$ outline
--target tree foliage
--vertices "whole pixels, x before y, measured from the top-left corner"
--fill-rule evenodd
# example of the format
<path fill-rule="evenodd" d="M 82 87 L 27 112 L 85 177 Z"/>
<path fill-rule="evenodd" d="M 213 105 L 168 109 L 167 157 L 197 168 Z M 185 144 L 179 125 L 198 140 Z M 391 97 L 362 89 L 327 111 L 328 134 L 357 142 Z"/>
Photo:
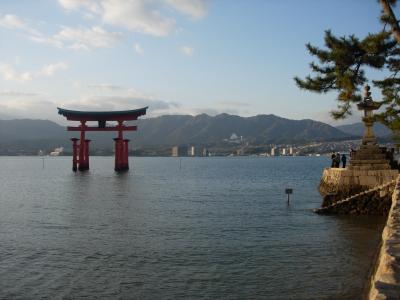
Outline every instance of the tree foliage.
<path fill-rule="evenodd" d="M 311 74 L 303 79 L 295 77 L 295 81 L 299 88 L 319 93 L 326 93 L 330 91 L 337 92 L 338 109 L 331 112 L 333 118 L 341 119 L 351 115 L 352 104 L 360 102 L 362 98 L 362 87 L 369 81 L 382 92 L 382 98 L 377 101 L 382 107 L 375 118 L 395 131 L 400 131 L 400 30 L 392 8 L 396 4 L 396 0 L 379 0 L 382 8 L 381 20 L 384 24 L 381 32 L 370 34 L 361 39 L 354 35 L 337 37 L 329 30 L 325 32 L 325 48 L 318 48 L 308 43 L 306 46 L 310 54 L 318 60 L 310 63 Z M 381 78 L 367 78 L 365 72 L 369 69 L 380 70 Z"/>

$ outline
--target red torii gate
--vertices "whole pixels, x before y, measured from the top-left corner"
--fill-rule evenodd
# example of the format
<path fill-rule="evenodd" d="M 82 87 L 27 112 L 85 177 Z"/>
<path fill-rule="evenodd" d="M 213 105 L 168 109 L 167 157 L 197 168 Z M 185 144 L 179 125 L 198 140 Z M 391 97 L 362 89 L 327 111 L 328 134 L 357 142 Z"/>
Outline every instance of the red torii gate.
<path fill-rule="evenodd" d="M 76 138 L 71 138 L 73 145 L 73 171 L 84 171 L 89 169 L 89 140 L 85 138 L 85 131 L 118 131 L 118 138 L 114 138 L 115 144 L 115 171 L 127 171 L 129 168 L 129 163 L 128 159 L 129 155 L 129 150 L 128 146 L 129 140 L 123 138 L 123 131 L 136 131 L 138 126 L 125 126 L 123 121 L 137 120 L 139 116 L 145 115 L 148 107 L 138 109 L 122 111 L 80 111 L 58 108 L 58 114 L 65 116 L 68 121 L 79 121 L 80 125 L 76 127 L 70 126 L 66 127 L 68 131 L 80 131 L 80 140 Z M 98 127 L 85 125 L 87 121 L 98 121 Z M 117 121 L 117 126 L 107 126 L 106 121 Z"/>

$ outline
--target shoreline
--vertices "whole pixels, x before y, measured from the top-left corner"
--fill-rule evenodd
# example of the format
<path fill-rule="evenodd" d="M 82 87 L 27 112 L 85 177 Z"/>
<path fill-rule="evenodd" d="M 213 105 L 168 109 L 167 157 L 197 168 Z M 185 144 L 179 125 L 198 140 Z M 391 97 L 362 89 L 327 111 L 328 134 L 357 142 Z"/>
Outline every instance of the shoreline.
<path fill-rule="evenodd" d="M 374 270 L 372 275 L 366 284 L 369 288 L 368 294 L 366 294 L 364 299 L 398 299 L 400 294 L 400 284 L 399 280 L 400 274 L 400 250 L 398 249 L 400 244 L 400 237 L 398 231 L 400 227 L 400 175 L 397 179 L 395 188 L 392 197 L 392 204 L 387 219 L 386 224 L 383 231 L 377 258 L 374 262 L 373 270 Z"/>
<path fill-rule="evenodd" d="M 369 295 L 373 285 L 373 279 L 376 272 L 377 271 L 380 257 L 380 253 L 382 248 L 383 242 L 382 238 L 381 238 L 378 244 L 374 254 L 369 268 L 368 273 L 365 279 L 365 283 L 363 288 L 362 290 L 362 294 L 360 299 L 364 300 L 368 300 L 369 299 Z M 381 236 L 382 236 L 385 225 L 382 229 L 382 231 Z"/>

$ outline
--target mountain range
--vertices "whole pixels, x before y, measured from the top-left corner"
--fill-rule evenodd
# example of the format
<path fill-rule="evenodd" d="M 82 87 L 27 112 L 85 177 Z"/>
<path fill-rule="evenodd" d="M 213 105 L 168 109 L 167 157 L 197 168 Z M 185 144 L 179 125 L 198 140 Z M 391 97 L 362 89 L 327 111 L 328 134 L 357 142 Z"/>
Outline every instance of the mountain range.
<path fill-rule="evenodd" d="M 356 123 L 352 124 L 337 126 L 338 129 L 346 133 L 351 134 L 358 136 L 362 136 L 364 132 L 364 124 L 360 122 L 361 123 Z M 373 127 L 373 130 L 376 136 L 382 138 L 390 138 L 392 134 L 391 130 L 382 124 L 380 123 L 375 123 Z"/>
<path fill-rule="evenodd" d="M 202 145 L 212 145 L 228 143 L 232 133 L 251 144 L 299 144 L 318 141 L 338 141 L 359 138 L 362 134 L 363 128 L 361 123 L 341 126 L 337 128 L 324 123 L 308 119 L 302 120 L 292 120 L 272 115 L 259 115 L 251 117 L 243 117 L 226 114 L 211 116 L 203 114 L 197 116 L 185 115 L 168 115 L 152 118 L 137 120 L 138 131 L 124 135 L 131 140 L 135 148 L 151 146 L 169 146 L 185 144 Z M 51 121 L 44 120 L 16 119 L 14 120 L 0 120 L 0 150 L 6 148 L 11 150 L 16 148 L 39 149 L 49 149 L 59 146 L 70 148 L 70 137 L 78 137 L 78 133 L 67 132 L 65 127 Z M 105 149 L 111 149 L 113 145 L 112 139 L 116 133 L 102 132 L 100 133 L 89 133 L 88 138 L 93 139 L 92 148 Z M 378 136 L 388 136 L 389 132 L 387 128 L 382 128 L 379 124 L 376 130 Z"/>
<path fill-rule="evenodd" d="M 167 115 L 149 119 L 144 119 L 139 121 L 139 128 L 136 138 L 137 143 L 145 145 L 166 145 L 189 144 L 212 144 L 219 143 L 225 139 L 229 138 L 233 133 L 240 137 L 241 136 L 250 143 L 255 144 L 266 144 L 303 143 L 313 141 L 317 141 L 340 140 L 352 138 L 353 136 L 324 123 L 311 120 L 292 120 L 272 115 L 259 115 L 251 117 L 243 117 L 226 114 L 222 114 L 215 116 L 211 116 L 204 114 L 195 116 L 183 115 L 182 116 L 172 115 Z"/>

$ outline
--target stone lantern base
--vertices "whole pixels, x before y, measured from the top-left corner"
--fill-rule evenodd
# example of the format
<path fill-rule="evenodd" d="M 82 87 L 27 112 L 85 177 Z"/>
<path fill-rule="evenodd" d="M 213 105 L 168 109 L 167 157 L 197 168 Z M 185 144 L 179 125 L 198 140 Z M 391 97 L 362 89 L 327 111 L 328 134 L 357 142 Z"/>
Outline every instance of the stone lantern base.
<path fill-rule="evenodd" d="M 385 149 L 381 149 L 378 145 L 370 144 L 366 144 L 368 145 L 363 144 L 353 155 L 349 164 L 349 170 L 387 170 L 391 169 L 390 162 L 386 157 L 386 153 Z"/>

